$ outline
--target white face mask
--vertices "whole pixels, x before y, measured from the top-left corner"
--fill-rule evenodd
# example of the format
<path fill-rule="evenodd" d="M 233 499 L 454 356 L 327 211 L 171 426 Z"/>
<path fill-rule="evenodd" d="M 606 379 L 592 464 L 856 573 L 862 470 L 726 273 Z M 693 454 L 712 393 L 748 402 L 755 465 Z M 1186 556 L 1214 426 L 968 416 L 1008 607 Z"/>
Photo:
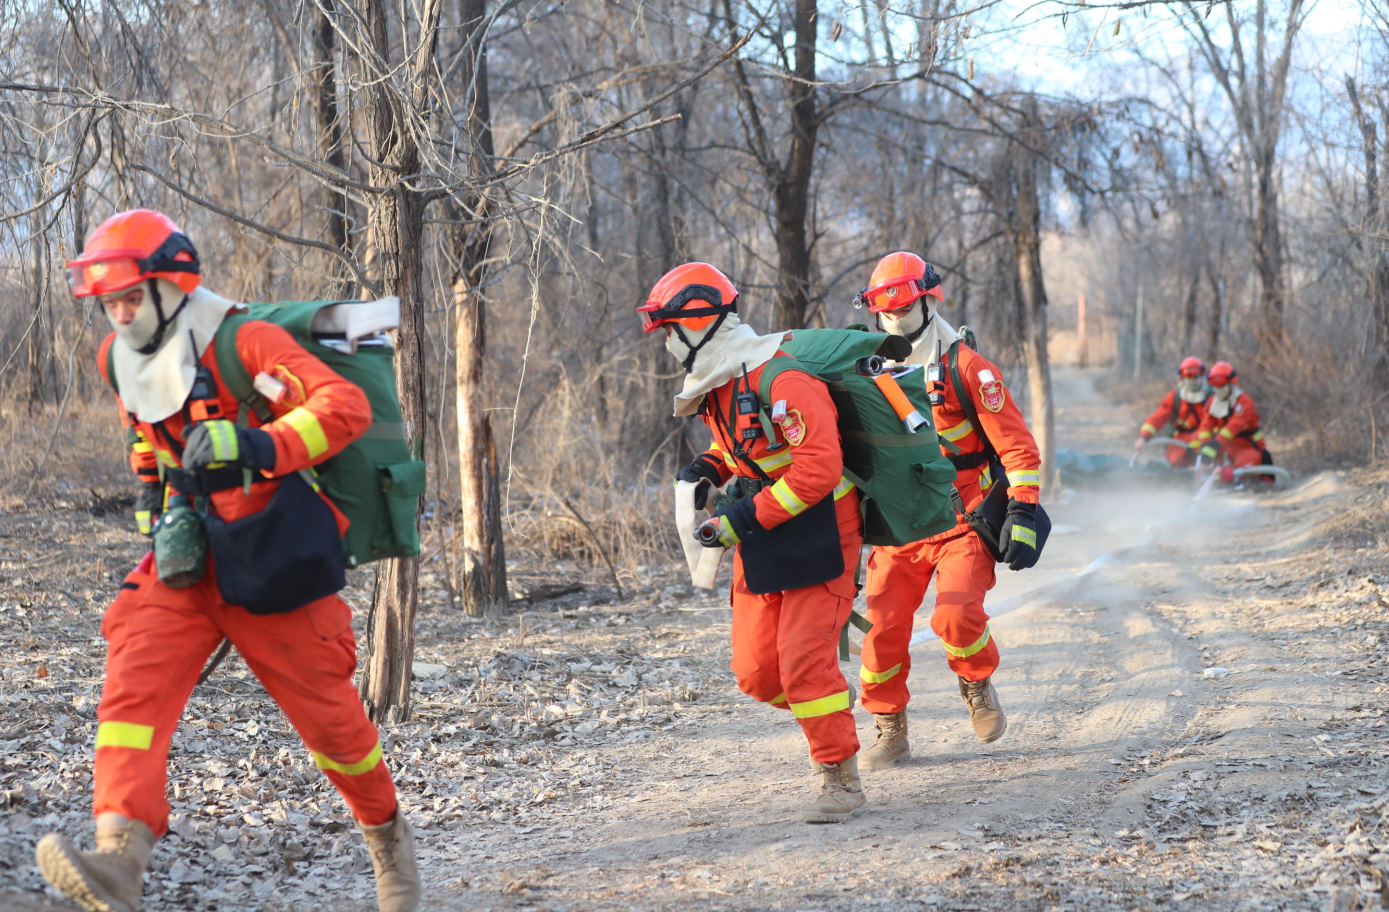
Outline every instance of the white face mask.
<path fill-rule="evenodd" d="M 1234 383 L 1228 383 L 1222 386 L 1217 386 L 1213 387 L 1213 395 L 1216 400 L 1223 402 L 1228 400 L 1232 397 L 1235 387 Z"/>
<path fill-rule="evenodd" d="M 682 325 L 679 332 L 672 328 L 668 334 L 665 346 L 666 350 L 684 365 L 690 354 L 691 348 L 681 337 L 680 332 L 684 333 L 685 338 L 694 346 L 699 346 L 708 334 L 713 331 L 718 321 L 714 321 L 701 330 L 694 330 Z M 686 373 L 697 373 L 700 356 L 710 350 L 706 347 L 698 350 Z"/>
<path fill-rule="evenodd" d="M 1189 402 L 1202 401 L 1209 395 L 1205 378 L 1199 377 L 1183 377 L 1179 379 L 1179 390 L 1183 399 Z"/>
<path fill-rule="evenodd" d="M 908 336 L 916 332 L 925 324 L 928 312 L 919 299 L 903 311 L 903 315 L 897 319 L 882 317 L 880 321 L 885 331 L 890 334 L 901 336 Z"/>
<path fill-rule="evenodd" d="M 160 329 L 160 309 L 162 309 L 166 320 L 172 318 L 181 305 L 186 295 L 177 285 L 164 279 L 145 280 L 139 287 L 144 288 L 144 296 L 133 320 L 126 324 L 117 324 L 103 304 L 103 311 L 118 337 L 131 349 L 137 351 L 149 344 Z M 167 331 L 156 351 L 167 343 L 170 334 Z M 155 303 L 156 292 L 160 299 L 160 308 Z"/>

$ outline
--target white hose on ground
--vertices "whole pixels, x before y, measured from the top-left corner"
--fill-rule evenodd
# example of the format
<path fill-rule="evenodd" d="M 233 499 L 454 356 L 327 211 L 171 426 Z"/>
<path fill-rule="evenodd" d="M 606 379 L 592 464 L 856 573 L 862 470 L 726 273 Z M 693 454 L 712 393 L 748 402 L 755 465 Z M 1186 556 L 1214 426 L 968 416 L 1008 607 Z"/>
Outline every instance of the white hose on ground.
<path fill-rule="evenodd" d="M 1150 448 L 1158 446 L 1172 446 L 1187 447 L 1188 443 L 1175 438 L 1165 437 L 1158 437 L 1150 439 L 1146 442 L 1143 448 L 1135 450 L 1129 461 L 1129 466 L 1132 467 L 1136 466 L 1140 457 L 1146 453 Z"/>
<path fill-rule="evenodd" d="M 1152 539 L 1146 537 L 1135 544 L 1106 552 L 1093 560 L 1079 572 L 1012 597 L 991 603 L 986 600 L 985 613 L 991 618 L 995 618 L 1079 587 L 1087 577 L 1124 556 L 1134 553 L 1150 544 Z M 910 641 L 911 646 L 936 638 L 935 634 L 928 627 L 915 632 Z"/>

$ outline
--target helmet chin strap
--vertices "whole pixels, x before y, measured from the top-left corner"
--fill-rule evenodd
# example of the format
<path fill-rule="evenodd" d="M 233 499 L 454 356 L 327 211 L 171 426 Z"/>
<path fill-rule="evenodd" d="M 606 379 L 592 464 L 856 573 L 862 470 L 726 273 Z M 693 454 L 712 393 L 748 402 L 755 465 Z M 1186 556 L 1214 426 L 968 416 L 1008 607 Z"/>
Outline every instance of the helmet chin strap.
<path fill-rule="evenodd" d="M 681 362 L 682 367 L 687 374 L 692 372 L 696 354 L 702 348 L 712 339 L 727 316 L 726 312 L 719 315 L 707 330 L 704 337 L 698 344 L 692 345 L 678 322 L 671 322 L 671 328 L 688 350 L 688 354 Z"/>
<path fill-rule="evenodd" d="M 188 301 L 188 294 L 184 295 L 172 314 L 165 316 L 162 304 L 162 296 L 158 290 L 158 279 L 150 279 L 147 285 L 159 322 L 157 329 L 149 341 L 143 346 L 135 350 L 140 354 L 146 355 L 154 353 L 161 347 L 166 333 L 173 320 L 177 317 Z"/>

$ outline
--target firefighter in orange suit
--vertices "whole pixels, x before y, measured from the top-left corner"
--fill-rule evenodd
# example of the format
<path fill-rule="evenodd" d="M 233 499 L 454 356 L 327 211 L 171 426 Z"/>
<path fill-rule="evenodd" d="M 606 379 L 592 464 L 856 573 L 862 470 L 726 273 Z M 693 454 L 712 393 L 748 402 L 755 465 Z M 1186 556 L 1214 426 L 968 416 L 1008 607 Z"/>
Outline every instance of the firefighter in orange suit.
<path fill-rule="evenodd" d="M 1200 448 L 1201 454 L 1209 460 L 1219 457 L 1233 469 L 1259 465 L 1272 465 L 1273 460 L 1265 442 L 1257 409 L 1251 397 L 1238 386 L 1236 371 L 1228 362 L 1218 362 L 1211 369 L 1207 378 L 1213 391 L 1207 406 L 1207 413 L 1191 446 Z"/>
<path fill-rule="evenodd" d="M 379 906 L 389 912 L 416 910 L 419 890 L 411 830 L 402 815 L 378 737 L 351 682 L 356 659 L 350 610 L 327 579 L 329 593 L 283 613 L 256 614 L 224 600 L 214 565 L 192 586 L 176 589 L 162 581 L 152 551 L 129 575 L 102 621 L 109 652 L 95 745 L 94 780 L 96 852 L 81 852 L 57 832 L 45 836 L 35 851 L 42 874 L 58 890 L 92 911 L 132 912 L 140 907 L 142 880 L 156 838 L 167 830 L 167 757 L 172 736 L 203 665 L 224 637 L 230 640 L 303 738 L 314 760 L 343 795 L 365 835 L 376 867 Z M 372 417 L 365 394 L 298 346 L 284 329 L 260 321 L 245 322 L 237 333 L 236 348 L 250 376 L 266 375 L 285 385 L 285 394 L 271 405 L 274 421 L 237 426 L 238 403 L 221 382 L 213 340 L 225 315 L 237 305 L 202 288 L 197 251 L 175 223 L 157 211 L 135 210 L 115 215 L 98 227 L 68 273 L 76 296 L 98 296 L 114 331 L 101 346 L 100 368 L 105 375 L 109 353 L 120 408 L 133 444 L 132 465 L 147 488 L 138 504 L 139 522 L 147 529 L 169 498 L 196 494 L 210 498 L 214 514 L 229 522 L 263 511 L 286 477 L 335 455 L 369 426 Z M 340 534 L 346 522 L 334 508 L 325 527 Z"/>
<path fill-rule="evenodd" d="M 783 416 L 767 438 L 756 398 L 763 366 L 778 355 L 786 334 L 758 335 L 736 316 L 738 292 L 726 276 L 709 264 L 689 263 L 673 269 L 658 281 L 641 307 L 646 331 L 665 330 L 667 347 L 687 371 L 683 388 L 674 400 L 676 416 L 699 414 L 712 433 L 713 445 L 679 473 L 679 478 L 700 484 L 700 499 L 735 476 L 742 497 L 717 508 L 701 529 L 706 547 L 736 547 L 732 593 L 732 666 L 740 689 L 754 699 L 791 712 L 800 723 L 823 779 L 821 793 L 802 813 L 807 822 L 839 822 L 867 807 L 857 772 L 858 741 L 852 710 L 853 694 L 839 668 L 836 653 L 839 631 L 848 620 L 855 591 L 854 577 L 862 535 L 857 489 L 842 476 L 843 460 L 835 409 L 824 382 L 799 370 L 780 373 L 771 384 L 775 416 Z"/>
<path fill-rule="evenodd" d="M 1005 562 L 1015 571 L 1035 565 L 1038 556 L 1035 517 L 1039 488 L 1040 452 L 996 366 L 961 342 L 954 348 L 964 389 L 956 388 L 949 370 L 943 370 L 943 404 L 931 407 L 934 426 L 959 452 L 944 450 L 956 468 L 959 520 L 953 529 L 905 546 L 875 546 L 870 554 L 866 580 L 867 618 L 873 625 L 862 646 L 863 707 L 875 715 L 876 742 L 864 752 L 864 769 L 881 769 L 910 758 L 906 713 L 913 619 L 934 574 L 938 593 L 930 627 L 940 636 L 978 738 L 986 744 L 998 740 L 1006 731 L 1006 719 L 991 679 L 1000 659 L 982 602 L 995 583 L 995 558 L 964 518 L 994 484 L 1007 484 L 1008 516 L 1000 536 Z M 856 302 L 878 315 L 884 330 L 910 340 L 913 350 L 906 363 L 933 367 L 939 350 L 948 364 L 952 348 L 961 336 L 935 312 L 934 302 L 943 300 L 939 277 L 931 266 L 912 253 L 896 252 L 881 259 Z M 992 477 L 980 432 L 987 436 L 1001 460 L 1007 478 Z M 974 427 L 960 403 L 965 395 L 971 399 L 982 427 Z"/>
<path fill-rule="evenodd" d="M 1134 449 L 1141 449 L 1167 424 L 1172 424 L 1172 437 L 1187 444 L 1196 439 L 1206 414 L 1206 403 L 1212 391 L 1206 380 L 1206 370 L 1201 358 L 1186 357 L 1179 365 L 1177 384 L 1164 398 L 1158 407 L 1143 424 Z M 1190 466 L 1196 455 L 1191 447 L 1168 445 L 1165 456 L 1172 467 Z"/>

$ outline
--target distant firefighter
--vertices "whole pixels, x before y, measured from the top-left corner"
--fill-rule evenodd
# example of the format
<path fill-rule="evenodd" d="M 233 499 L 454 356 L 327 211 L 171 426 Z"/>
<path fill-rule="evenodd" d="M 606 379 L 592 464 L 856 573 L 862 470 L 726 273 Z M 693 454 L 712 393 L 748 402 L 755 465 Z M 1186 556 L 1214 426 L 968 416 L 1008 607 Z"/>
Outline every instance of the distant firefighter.
<path fill-rule="evenodd" d="M 1226 362 L 1218 362 L 1211 369 L 1207 378 L 1213 390 L 1206 407 L 1206 413 L 1192 447 L 1199 446 L 1201 454 L 1208 459 L 1220 458 L 1221 463 L 1237 469 L 1258 465 L 1273 465 L 1273 459 L 1266 446 L 1258 412 L 1251 397 L 1239 387 L 1237 374 L 1233 366 Z"/>
<path fill-rule="evenodd" d="M 1191 444 L 1197 437 L 1206 414 L 1206 405 L 1212 391 L 1207 382 L 1205 365 L 1200 358 L 1192 356 L 1184 359 L 1178 368 L 1176 388 L 1168 392 L 1158 407 L 1143 424 L 1135 448 L 1140 450 L 1168 423 L 1172 426 L 1172 437 L 1190 445 L 1184 447 L 1169 445 L 1166 449 L 1166 457 L 1173 467 L 1187 466 L 1194 462 L 1196 453 Z"/>

